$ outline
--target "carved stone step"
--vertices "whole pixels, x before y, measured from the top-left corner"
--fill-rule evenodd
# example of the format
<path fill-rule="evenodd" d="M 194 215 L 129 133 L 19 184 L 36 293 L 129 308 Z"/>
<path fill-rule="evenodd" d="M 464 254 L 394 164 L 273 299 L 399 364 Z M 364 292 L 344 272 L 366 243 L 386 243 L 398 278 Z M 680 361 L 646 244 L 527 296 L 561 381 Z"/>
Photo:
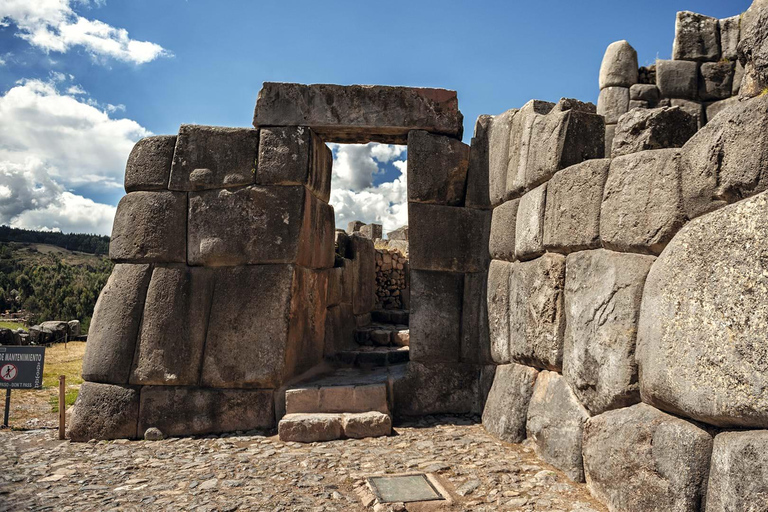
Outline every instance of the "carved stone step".
<path fill-rule="evenodd" d="M 409 360 L 409 347 L 373 347 L 361 346 L 360 349 L 341 351 L 326 358 L 329 362 L 345 366 L 352 366 L 360 368 L 385 367 L 407 363 Z"/>
<path fill-rule="evenodd" d="M 327 441 L 347 438 L 362 439 L 360 438 L 386 436 L 391 434 L 392 424 L 390 415 L 382 412 L 365 412 L 363 413 L 344 413 L 340 414 L 328 413 L 306 413 L 288 414 L 278 423 L 278 433 L 280 440 L 305 443 Z"/>

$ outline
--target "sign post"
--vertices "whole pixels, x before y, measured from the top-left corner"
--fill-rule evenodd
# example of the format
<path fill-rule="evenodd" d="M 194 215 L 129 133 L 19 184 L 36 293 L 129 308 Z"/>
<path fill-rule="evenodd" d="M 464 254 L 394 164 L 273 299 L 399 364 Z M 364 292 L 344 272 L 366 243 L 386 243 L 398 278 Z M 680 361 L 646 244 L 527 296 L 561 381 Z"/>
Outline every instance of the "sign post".
<path fill-rule="evenodd" d="M 13 346 L 0 346 L 0 389 L 6 388 L 6 396 L 3 426 L 8 427 L 11 389 L 38 389 L 42 388 L 45 347 Z"/>

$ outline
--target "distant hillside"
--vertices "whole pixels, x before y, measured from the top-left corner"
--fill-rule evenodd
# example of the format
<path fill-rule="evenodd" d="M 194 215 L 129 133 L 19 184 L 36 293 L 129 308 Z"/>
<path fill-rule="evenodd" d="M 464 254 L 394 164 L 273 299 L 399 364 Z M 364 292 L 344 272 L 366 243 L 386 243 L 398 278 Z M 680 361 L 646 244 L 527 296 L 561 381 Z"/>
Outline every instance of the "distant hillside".
<path fill-rule="evenodd" d="M 29 316 L 30 325 L 49 320 L 80 320 L 87 329 L 98 296 L 113 268 L 113 263 L 104 256 L 86 253 L 83 249 L 87 247 L 89 238 L 95 243 L 103 240 L 108 245 L 108 238 L 89 235 L 62 235 L 66 237 L 83 237 L 79 238 L 59 238 L 59 242 L 75 244 L 78 239 L 82 242 L 79 248 L 84 252 L 74 252 L 57 245 L 34 243 L 0 242 L 0 312 L 12 312 L 25 311 Z M 15 229 L 29 236 L 50 234 Z M 0 231 L 0 237 L 7 235 L 8 231 Z M 108 251 L 104 247 L 102 255 Z"/>
<path fill-rule="evenodd" d="M 8 226 L 0 226 L 0 242 L 15 242 L 31 244 L 46 244 L 55 246 L 72 251 L 76 251 L 99 255 L 104 255 L 108 254 L 109 244 L 110 240 L 108 236 L 104 236 L 88 234 L 66 234 L 58 232 L 37 231 L 13 228 Z"/>

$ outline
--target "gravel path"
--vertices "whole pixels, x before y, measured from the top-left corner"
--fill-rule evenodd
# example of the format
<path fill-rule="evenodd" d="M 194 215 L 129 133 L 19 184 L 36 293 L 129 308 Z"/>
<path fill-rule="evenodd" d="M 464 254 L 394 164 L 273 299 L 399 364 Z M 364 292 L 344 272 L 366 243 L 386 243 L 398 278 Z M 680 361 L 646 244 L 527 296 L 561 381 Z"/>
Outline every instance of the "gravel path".
<path fill-rule="evenodd" d="M 584 485 L 571 483 L 562 473 L 538 460 L 529 446 L 500 443 L 469 418 L 436 417 L 396 426 L 396 436 L 374 439 L 337 441 L 305 445 L 280 442 L 276 437 L 250 433 L 246 435 L 141 441 L 75 443 L 57 441 L 55 429 L 0 433 L 0 510 L 80 510 L 154 510 L 223 511 L 246 510 L 283 511 L 366 511 L 355 489 L 365 476 L 384 473 L 432 472 L 458 497 L 451 510 L 493 511 L 498 510 L 599 512 L 607 510 L 590 497 Z"/>

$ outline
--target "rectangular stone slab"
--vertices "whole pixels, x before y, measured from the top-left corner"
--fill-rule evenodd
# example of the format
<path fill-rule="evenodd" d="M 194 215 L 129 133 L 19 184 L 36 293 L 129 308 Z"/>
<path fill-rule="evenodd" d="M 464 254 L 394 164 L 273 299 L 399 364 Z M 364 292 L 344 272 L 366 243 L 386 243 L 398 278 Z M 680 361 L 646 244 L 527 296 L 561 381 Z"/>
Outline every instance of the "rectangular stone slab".
<path fill-rule="evenodd" d="M 425 363 L 436 362 L 458 362 L 460 355 L 461 325 L 461 314 L 463 297 L 464 275 L 455 273 L 413 270 L 411 274 L 411 290 L 413 302 L 410 312 L 410 333 L 411 337 L 410 352 L 411 360 Z"/>
<path fill-rule="evenodd" d="M 459 110 L 456 92 L 442 89 L 362 85 L 347 86 L 326 84 L 306 84 L 265 82 L 258 96 L 253 123 L 255 127 L 280 126 L 308 126 L 327 141 L 343 143 L 366 143 L 372 141 L 393 144 L 406 144 L 409 130 L 421 130 L 462 139 L 463 117 Z"/>

